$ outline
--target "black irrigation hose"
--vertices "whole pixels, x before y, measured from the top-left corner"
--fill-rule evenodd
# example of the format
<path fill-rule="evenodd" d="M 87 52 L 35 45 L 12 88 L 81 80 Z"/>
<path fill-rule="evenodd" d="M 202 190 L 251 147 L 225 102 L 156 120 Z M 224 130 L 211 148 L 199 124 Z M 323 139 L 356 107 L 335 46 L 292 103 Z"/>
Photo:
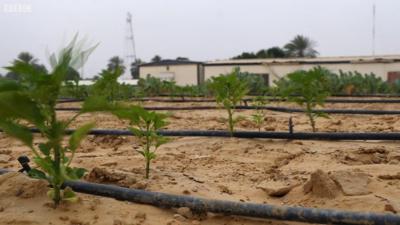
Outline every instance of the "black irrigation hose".
<path fill-rule="evenodd" d="M 324 101 L 327 103 L 400 103 L 400 99 L 328 99 Z M 195 102 L 215 102 L 215 99 L 170 99 L 150 98 L 146 98 L 142 99 L 133 99 L 131 100 L 138 101 L 145 101 L 164 102 L 176 103 Z M 268 101 L 273 102 L 285 102 L 288 100 L 277 98 L 270 98 L 272 99 L 267 99 Z M 242 100 L 245 102 L 249 102 L 254 101 L 254 98 L 246 98 Z"/>
<path fill-rule="evenodd" d="M 293 133 L 283 132 L 268 132 L 246 131 L 236 131 L 233 133 L 233 137 L 242 138 L 258 138 L 281 139 L 288 139 L 311 140 L 400 140 L 400 133 L 329 133 L 317 133 L 297 132 Z M 171 130 L 161 130 L 157 133 L 164 136 L 180 136 L 215 137 L 232 137 L 228 131 L 215 131 L 193 130 L 179 130 L 175 131 Z M 89 132 L 90 135 L 104 135 L 127 136 L 135 136 L 132 132 L 128 130 L 104 129 L 94 129 Z M 36 128 L 31 128 L 32 133 L 39 133 L 39 130 Z M 72 129 L 68 129 L 66 132 L 67 134 L 71 134 L 76 130 Z"/>
<path fill-rule="evenodd" d="M 66 103 L 81 102 L 85 100 L 81 99 L 75 99 L 61 98 L 62 99 L 58 99 L 57 102 L 58 103 Z"/>
<path fill-rule="evenodd" d="M 325 224 L 372 225 L 370 224 L 381 225 L 396 225 L 400 224 L 400 216 L 392 214 L 365 212 L 346 211 L 338 210 L 284 206 L 278 206 L 267 204 L 262 204 L 248 203 L 220 200 L 208 199 L 181 195 L 177 195 L 158 192 L 153 192 L 127 188 L 111 185 L 100 184 L 78 181 L 68 181 L 64 183 L 63 187 L 68 187 L 77 192 L 112 198 L 119 200 L 128 201 L 136 203 L 151 205 L 164 208 L 179 207 L 188 207 L 194 212 L 200 213 L 209 212 L 240 216 L 301 222 Z M 0 168 L 0 174 L 4 173 L 9 171 Z"/>
<path fill-rule="evenodd" d="M 400 99 L 328 99 L 324 101 L 327 103 L 383 103 L 381 104 L 387 103 L 389 104 L 400 103 Z M 195 102 L 215 102 L 215 99 L 170 99 L 150 98 L 134 98 L 130 100 L 137 101 L 143 101 L 164 102 L 176 103 Z M 80 99 L 60 99 L 56 102 L 61 103 L 66 103 L 81 102 L 84 100 Z M 271 98 L 267 101 L 274 102 L 285 102 L 288 100 L 277 98 Z M 254 100 L 254 98 L 247 98 L 242 100 L 245 102 L 250 102 Z"/>
<path fill-rule="evenodd" d="M 345 109 L 325 109 L 323 110 L 316 110 L 313 112 L 323 112 L 329 114 L 356 114 L 377 115 L 400 115 L 400 110 L 367 110 Z M 272 111 L 284 112 L 289 113 L 303 113 L 306 111 L 302 109 L 287 108 L 285 107 L 263 106 L 261 107 L 251 106 L 237 106 L 234 108 L 244 110 L 264 109 Z M 145 109 L 150 110 L 156 111 L 158 110 L 162 111 L 185 110 L 209 110 L 222 109 L 221 107 L 215 106 L 191 106 L 187 107 L 144 107 Z M 57 111 L 79 111 L 82 109 L 77 107 L 65 107 L 61 108 L 56 108 Z"/>

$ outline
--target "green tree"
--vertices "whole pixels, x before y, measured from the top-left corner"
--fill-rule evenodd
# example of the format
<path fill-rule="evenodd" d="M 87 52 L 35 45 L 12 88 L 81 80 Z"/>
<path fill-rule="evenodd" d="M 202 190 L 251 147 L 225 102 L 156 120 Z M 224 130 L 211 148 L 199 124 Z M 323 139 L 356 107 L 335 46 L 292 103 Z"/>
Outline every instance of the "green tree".
<path fill-rule="evenodd" d="M 151 60 L 151 62 L 160 62 L 162 59 L 162 57 L 158 55 L 155 55 Z"/>
<path fill-rule="evenodd" d="M 330 95 L 329 88 L 329 83 L 328 79 L 329 71 L 321 67 L 316 67 L 308 71 L 298 71 L 288 74 L 284 81 L 278 83 L 279 87 L 281 90 L 282 96 L 288 98 L 288 100 L 294 102 L 303 107 L 305 107 L 306 114 L 310 121 L 313 132 L 316 132 L 315 118 L 320 117 L 328 117 L 328 115 L 321 112 L 317 112 L 314 110 L 316 106 L 323 106 L 326 98 Z"/>
<path fill-rule="evenodd" d="M 107 66 L 107 70 L 111 72 L 114 72 L 117 68 L 122 71 L 122 75 L 124 73 L 125 69 L 124 63 L 123 59 L 117 56 L 113 56 L 115 57 L 110 58 L 109 62 Z"/>
<path fill-rule="evenodd" d="M 234 130 L 234 125 L 237 121 L 237 118 L 234 118 L 235 106 L 239 104 L 241 100 L 248 92 L 248 84 L 245 82 L 239 79 L 238 75 L 240 71 L 239 68 L 235 68 L 230 74 L 217 76 L 218 77 L 212 77 L 212 81 L 209 85 L 212 92 L 215 97 L 218 104 L 223 106 L 227 110 L 228 116 L 229 131 L 232 137 Z"/>
<path fill-rule="evenodd" d="M 286 51 L 288 56 L 293 57 L 297 57 L 301 58 L 306 57 L 316 57 L 319 53 L 314 49 L 316 45 L 314 41 L 307 37 L 302 35 L 297 35 L 288 43 L 283 47 Z"/>
<path fill-rule="evenodd" d="M 18 61 L 23 62 L 27 64 L 31 65 L 40 70 L 44 72 L 47 72 L 46 66 L 38 64 L 38 59 L 35 58 L 31 53 L 27 52 L 22 52 L 18 54 L 17 59 L 12 63 L 14 63 Z M 14 80 L 20 81 L 21 80 L 20 75 L 12 71 L 10 71 L 4 76 L 9 79 Z"/>
<path fill-rule="evenodd" d="M 266 58 L 285 58 L 287 57 L 286 52 L 281 48 L 276 46 L 274 47 L 268 48 L 266 51 Z"/>

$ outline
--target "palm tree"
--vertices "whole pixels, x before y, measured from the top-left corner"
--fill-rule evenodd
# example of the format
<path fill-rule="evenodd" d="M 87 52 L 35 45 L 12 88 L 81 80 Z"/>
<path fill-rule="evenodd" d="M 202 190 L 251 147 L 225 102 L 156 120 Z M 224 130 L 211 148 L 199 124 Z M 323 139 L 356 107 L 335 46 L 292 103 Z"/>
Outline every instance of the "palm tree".
<path fill-rule="evenodd" d="M 37 63 L 38 60 L 31 54 L 28 52 L 22 52 L 18 55 L 17 59 L 26 63 L 32 64 L 32 65 Z"/>
<path fill-rule="evenodd" d="M 287 44 L 284 47 L 287 53 L 290 57 L 301 57 L 299 58 L 306 57 L 315 57 L 319 54 L 314 48 L 316 44 L 314 41 L 307 37 L 302 35 L 297 35 Z"/>
<path fill-rule="evenodd" d="M 125 69 L 125 68 L 124 64 L 123 59 L 119 58 L 121 57 L 116 56 L 112 57 L 109 61 L 109 62 L 107 66 L 108 70 L 112 72 L 113 71 L 117 68 L 120 67 L 122 69 L 122 73 L 124 73 Z"/>
<path fill-rule="evenodd" d="M 39 70 L 45 73 L 47 73 L 47 71 L 46 67 L 42 64 L 38 64 L 38 59 L 34 57 L 31 53 L 27 52 L 22 52 L 20 53 L 19 53 L 16 60 L 14 60 L 14 64 L 19 62 L 20 61 L 32 65 Z M 19 81 L 21 80 L 21 78 L 19 74 L 10 71 L 6 74 L 5 75 L 6 78 Z"/>

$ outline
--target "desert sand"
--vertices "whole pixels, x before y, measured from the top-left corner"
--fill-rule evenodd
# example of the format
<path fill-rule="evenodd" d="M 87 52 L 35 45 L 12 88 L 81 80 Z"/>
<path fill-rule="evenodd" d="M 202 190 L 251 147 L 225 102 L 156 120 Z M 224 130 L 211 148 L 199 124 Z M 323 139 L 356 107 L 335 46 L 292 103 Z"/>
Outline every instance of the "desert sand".
<path fill-rule="evenodd" d="M 400 213 L 400 141 L 313 141 L 191 137 L 175 137 L 157 150 L 157 158 L 153 161 L 149 180 L 144 179 L 144 159 L 135 151 L 141 148 L 136 137 L 89 136 L 79 149 L 73 165 L 83 167 L 89 171 L 84 180 L 95 182 L 169 193 L 196 196 L 208 198 L 270 204 L 394 213 Z M 303 224 L 294 222 L 254 219 L 219 214 L 194 215 L 185 208 L 175 209 L 166 209 L 120 201 L 108 198 L 79 194 L 80 202 L 74 204 L 66 203 L 55 209 L 51 207 L 51 202 L 46 195 L 46 183 L 15 173 L 0 175 L 0 224 L 112 224 L 116 225 L 129 224 L 169 225 L 178 224 L 227 224 L 231 225 L 248 224 Z M 330 115 L 329 119 L 321 118 L 317 119 L 317 129 L 321 132 L 400 132 L 400 116 L 392 115 Z M 226 114 L 224 110 L 202 110 L 200 111 L 169 111 L 168 130 L 226 130 Z M 265 111 L 265 120 L 261 130 L 270 131 L 288 131 L 288 118 L 293 117 L 295 131 L 311 131 L 307 118 L 301 113 L 284 113 Z M 16 159 L 21 155 L 33 156 L 29 150 L 18 141 L 0 133 L 0 167 L 16 170 L 20 167 Z M 94 120 L 99 128 L 125 129 L 129 125 L 104 112 L 81 116 L 73 127 Z M 393 104 L 326 104 L 326 108 L 376 109 L 399 110 L 400 106 Z M 245 118 L 236 125 L 237 130 L 258 130 L 250 118 L 253 110 L 239 110 L 236 114 Z M 172 103 L 144 102 L 145 106 L 173 106 L 212 105 L 215 103 Z M 58 112 L 59 119 L 69 119 L 75 112 Z M 79 103 L 62 103 L 59 107 L 79 106 Z M 289 103 L 273 103 L 273 105 L 297 107 Z M 37 134 L 35 143 L 40 143 L 41 137 Z"/>

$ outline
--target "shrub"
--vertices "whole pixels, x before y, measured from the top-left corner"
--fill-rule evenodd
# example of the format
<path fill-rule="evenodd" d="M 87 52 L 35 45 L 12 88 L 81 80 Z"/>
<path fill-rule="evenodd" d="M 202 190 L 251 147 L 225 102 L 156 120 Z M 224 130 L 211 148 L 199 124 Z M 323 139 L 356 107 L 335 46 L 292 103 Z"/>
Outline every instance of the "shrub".
<path fill-rule="evenodd" d="M 235 106 L 240 103 L 241 99 L 248 93 L 248 86 L 246 82 L 244 82 L 238 78 L 239 69 L 234 69 L 230 74 L 226 75 L 221 75 L 217 77 L 212 77 L 212 80 L 210 84 L 210 89 L 215 97 L 218 104 L 223 106 L 227 110 L 228 114 L 229 131 L 231 135 L 233 135 L 234 129 L 234 125 L 238 119 L 232 118 L 235 111 Z"/>

